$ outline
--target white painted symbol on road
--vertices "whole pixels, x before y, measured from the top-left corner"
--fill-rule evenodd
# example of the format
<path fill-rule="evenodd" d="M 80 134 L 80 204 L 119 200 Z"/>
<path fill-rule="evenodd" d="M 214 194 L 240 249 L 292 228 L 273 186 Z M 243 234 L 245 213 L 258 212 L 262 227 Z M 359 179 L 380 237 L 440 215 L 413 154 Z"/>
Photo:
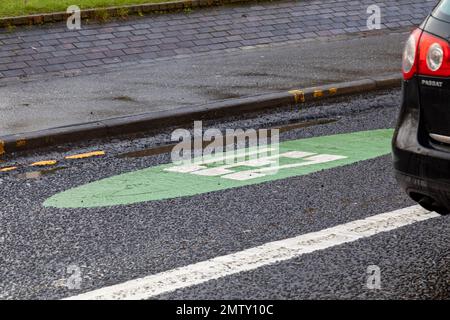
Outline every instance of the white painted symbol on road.
<path fill-rule="evenodd" d="M 338 155 L 324 154 L 318 154 L 309 152 L 297 151 L 291 151 L 284 153 L 236 162 L 231 164 L 208 168 L 207 165 L 223 161 L 226 156 L 218 156 L 193 164 L 191 163 L 179 165 L 164 169 L 164 171 L 182 173 L 186 173 L 204 176 L 221 176 L 221 178 L 242 181 L 263 177 L 269 174 L 275 174 L 280 170 L 291 169 L 311 165 L 320 164 L 343 159 L 348 157 Z M 302 161 L 281 165 L 277 165 L 282 158 L 287 159 L 296 159 Z M 253 151 L 248 154 L 252 155 L 259 154 L 267 152 L 271 150 L 265 147 L 260 150 Z M 252 167 L 256 169 L 238 171 L 238 167 Z"/>

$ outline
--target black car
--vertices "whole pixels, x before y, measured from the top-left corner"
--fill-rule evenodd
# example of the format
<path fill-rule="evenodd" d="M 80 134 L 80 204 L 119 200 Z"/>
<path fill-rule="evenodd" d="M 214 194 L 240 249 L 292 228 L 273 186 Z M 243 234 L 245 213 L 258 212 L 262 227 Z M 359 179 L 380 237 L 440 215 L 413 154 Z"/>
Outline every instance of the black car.
<path fill-rule="evenodd" d="M 397 179 L 410 197 L 425 208 L 443 214 L 450 213 L 450 42 L 450 0 L 444 0 L 439 2 L 432 12 L 417 30 L 413 31 L 406 44 L 403 56 L 403 75 L 402 98 L 401 109 L 393 140 L 393 155 L 395 171 Z"/>

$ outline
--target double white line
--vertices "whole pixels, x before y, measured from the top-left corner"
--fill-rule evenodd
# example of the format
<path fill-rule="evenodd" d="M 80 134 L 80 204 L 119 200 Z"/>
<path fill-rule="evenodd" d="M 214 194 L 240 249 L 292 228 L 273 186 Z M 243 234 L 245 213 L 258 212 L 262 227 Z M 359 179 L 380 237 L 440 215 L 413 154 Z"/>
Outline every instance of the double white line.
<path fill-rule="evenodd" d="M 365 238 L 380 233 L 389 231 L 418 222 L 440 216 L 433 212 L 429 212 L 417 206 L 411 207 L 377 215 L 364 219 L 358 220 L 319 231 L 283 240 L 271 242 L 266 244 L 238 252 L 156 274 L 92 291 L 68 298 L 73 300 L 86 299 L 146 299 L 175 290 L 200 284 L 208 281 L 243 272 L 256 269 L 260 267 L 295 258 L 305 254 Z"/>

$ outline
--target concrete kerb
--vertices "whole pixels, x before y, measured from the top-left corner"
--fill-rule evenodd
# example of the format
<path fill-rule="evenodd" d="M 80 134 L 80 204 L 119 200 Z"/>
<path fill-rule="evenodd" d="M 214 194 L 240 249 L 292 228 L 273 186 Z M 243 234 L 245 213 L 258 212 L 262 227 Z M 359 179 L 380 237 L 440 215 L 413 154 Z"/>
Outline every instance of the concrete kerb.
<path fill-rule="evenodd" d="M 189 123 L 195 120 L 213 119 L 228 116 L 267 109 L 275 108 L 286 105 L 299 105 L 305 103 L 314 102 L 333 97 L 349 95 L 397 87 L 401 86 L 401 75 L 394 74 L 385 76 L 340 83 L 336 83 L 302 89 L 296 89 L 278 93 L 272 93 L 255 96 L 226 100 L 199 106 L 184 107 L 176 109 L 107 119 L 93 122 L 83 123 L 25 133 L 4 136 L 0 136 L 0 156 L 20 151 L 26 151 L 38 148 L 59 145 L 65 143 L 88 140 L 113 136 L 121 134 L 150 131 Z"/>

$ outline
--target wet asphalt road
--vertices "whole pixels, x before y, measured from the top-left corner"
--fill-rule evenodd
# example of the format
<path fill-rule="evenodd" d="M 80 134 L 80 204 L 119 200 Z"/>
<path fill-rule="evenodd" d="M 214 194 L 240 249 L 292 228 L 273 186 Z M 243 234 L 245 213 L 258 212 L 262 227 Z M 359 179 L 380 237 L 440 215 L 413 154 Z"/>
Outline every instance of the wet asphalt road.
<path fill-rule="evenodd" d="M 148 148 L 168 141 L 171 130 L 149 136 L 139 135 L 110 140 L 62 146 L 25 156 L 15 156 L 5 160 L 0 166 L 15 164 L 23 165 L 19 170 L 0 174 L 0 187 L 2 194 L 0 201 L 0 297 L 6 299 L 58 299 L 250 248 L 266 243 L 320 230 L 374 215 L 414 205 L 397 186 L 392 174 L 391 160 L 389 155 L 308 175 L 187 197 L 121 206 L 86 209 L 59 209 L 42 207 L 42 203 L 49 197 L 61 191 L 106 177 L 169 162 L 168 154 L 134 158 L 118 158 L 119 154 Z M 211 281 L 158 296 L 165 299 L 312 299 L 390 298 L 394 299 L 449 298 L 450 223 L 448 217 L 439 217 L 353 242 L 304 255 L 298 258 Z M 333 117 L 337 122 L 289 131 L 281 135 L 281 140 L 287 140 L 383 128 L 393 128 L 399 105 L 399 91 L 395 91 L 339 99 L 301 108 L 289 106 L 270 112 L 255 114 L 247 117 L 209 121 L 206 126 L 221 128 L 256 128 L 271 127 L 294 121 Z M 34 161 L 48 159 L 61 159 L 65 154 L 105 149 L 105 157 L 73 161 L 62 161 L 57 165 L 63 169 L 38 177 L 29 173 L 37 170 L 25 165 Z M 381 289 L 371 290 L 366 287 L 366 269 L 371 264 L 381 268 Z M 79 266 L 82 281 L 80 290 L 67 288 L 67 266 Z"/>

